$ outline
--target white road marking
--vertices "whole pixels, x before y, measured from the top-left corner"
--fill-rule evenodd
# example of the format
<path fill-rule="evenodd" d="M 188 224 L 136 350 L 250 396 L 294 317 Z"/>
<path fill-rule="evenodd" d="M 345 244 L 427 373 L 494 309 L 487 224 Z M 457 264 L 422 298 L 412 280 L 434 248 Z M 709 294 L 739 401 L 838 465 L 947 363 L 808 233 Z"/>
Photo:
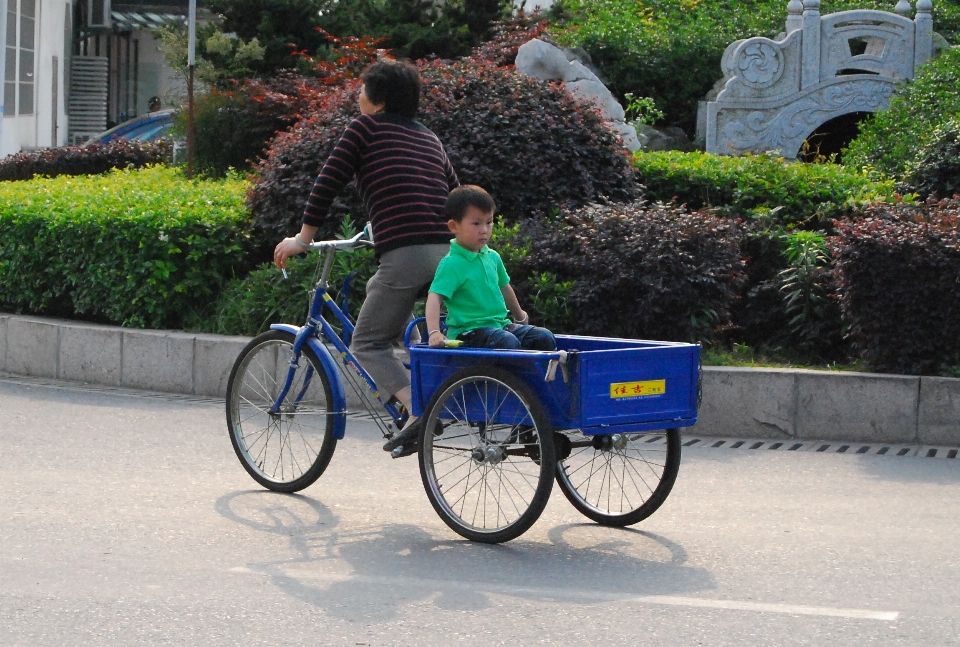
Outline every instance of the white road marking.
<path fill-rule="evenodd" d="M 674 606 L 818 616 L 885 621 L 896 621 L 900 612 L 785 604 L 658 595 L 636 595 L 583 590 L 511 586 L 487 582 L 458 582 L 423 578 L 371 576 L 364 575 L 321 573 L 300 569 L 287 569 L 271 566 L 260 569 L 241 567 L 231 568 L 230 572 L 271 577 L 278 577 L 334 583 L 347 582 L 381 585 L 387 587 L 422 588 L 442 590 L 456 590 L 479 591 L 494 594 L 555 600 L 568 599 L 575 601 L 615 601 Z"/>

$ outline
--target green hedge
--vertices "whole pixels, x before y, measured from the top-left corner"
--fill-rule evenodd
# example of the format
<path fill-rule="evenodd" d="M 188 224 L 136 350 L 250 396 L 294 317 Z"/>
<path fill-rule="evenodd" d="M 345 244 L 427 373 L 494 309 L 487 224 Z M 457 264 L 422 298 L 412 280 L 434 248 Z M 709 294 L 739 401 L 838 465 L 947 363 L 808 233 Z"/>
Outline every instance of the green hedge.
<path fill-rule="evenodd" d="M 213 299 L 243 261 L 247 244 L 247 213 L 243 205 L 246 183 L 233 177 L 223 181 L 188 181 L 175 169 L 157 166 L 139 170 L 117 170 L 105 175 L 42 179 L 0 184 L 0 308 L 18 313 L 44 314 L 151 328 L 183 327 L 212 307 Z"/>
<path fill-rule="evenodd" d="M 857 208 L 872 202 L 893 200 L 895 195 L 894 182 L 886 180 L 876 180 L 856 170 L 832 164 L 802 164 L 771 156 L 728 157 L 699 152 L 687 153 L 671 151 L 666 152 L 636 153 L 634 164 L 646 189 L 646 197 L 653 201 L 669 202 L 673 200 L 694 210 L 706 207 L 717 208 L 720 215 L 738 215 L 760 217 L 776 209 L 774 216 L 777 223 L 815 228 L 829 225 L 832 219 L 847 215 Z"/>

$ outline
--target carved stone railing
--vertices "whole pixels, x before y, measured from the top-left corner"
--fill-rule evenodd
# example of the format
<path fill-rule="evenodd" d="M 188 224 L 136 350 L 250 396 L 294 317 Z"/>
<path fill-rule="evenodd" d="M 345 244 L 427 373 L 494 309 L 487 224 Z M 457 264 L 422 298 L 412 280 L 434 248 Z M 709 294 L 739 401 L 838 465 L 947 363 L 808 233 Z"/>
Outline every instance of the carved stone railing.
<path fill-rule="evenodd" d="M 749 152 L 776 152 L 784 157 L 795 158 L 808 137 L 829 120 L 853 112 L 874 112 L 888 107 L 896 83 L 909 79 L 940 49 L 947 46 L 945 40 L 933 31 L 932 0 L 917 0 L 915 19 L 907 17 L 912 9 L 908 0 L 899 0 L 894 13 L 872 10 L 852 10 L 821 16 L 819 0 L 789 0 L 785 32 L 774 39 L 755 37 L 737 41 L 728 46 L 720 63 L 724 76 L 699 106 L 697 138 L 707 152 L 734 155 Z"/>

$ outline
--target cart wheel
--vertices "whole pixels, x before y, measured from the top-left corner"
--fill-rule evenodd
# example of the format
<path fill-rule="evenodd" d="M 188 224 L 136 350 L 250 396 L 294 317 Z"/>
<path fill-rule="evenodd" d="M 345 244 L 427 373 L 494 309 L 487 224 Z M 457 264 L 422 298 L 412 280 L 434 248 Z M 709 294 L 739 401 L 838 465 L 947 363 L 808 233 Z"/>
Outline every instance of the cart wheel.
<path fill-rule="evenodd" d="M 569 455 L 557 462 L 556 480 L 561 490 L 575 508 L 589 518 L 603 525 L 623 527 L 634 524 L 648 517 L 660 507 L 672 489 L 678 473 L 681 455 L 679 431 L 675 429 L 666 430 L 666 443 L 652 442 L 663 436 L 649 433 L 629 433 L 598 436 L 585 436 L 576 429 L 562 432 L 569 442 Z"/>
<path fill-rule="evenodd" d="M 268 489 L 280 492 L 297 492 L 314 483 L 327 467 L 336 447 L 336 439 L 333 435 L 334 416 L 330 409 L 331 393 L 328 377 L 314 352 L 305 346 L 291 386 L 279 413 L 269 413 L 285 382 L 293 352 L 294 335 L 283 331 L 269 331 L 254 338 L 241 352 L 232 370 L 227 387 L 226 414 L 231 441 L 241 464 L 256 481 Z"/>
<path fill-rule="evenodd" d="M 528 529 L 542 513 L 551 492 L 555 459 L 553 436 L 539 402 L 522 381 L 504 370 L 484 366 L 465 369 L 454 374 L 438 388 L 425 411 L 426 422 L 421 433 L 419 459 L 421 475 L 425 490 L 436 512 L 451 529 L 470 540 L 488 543 L 500 543 L 516 538 Z"/>

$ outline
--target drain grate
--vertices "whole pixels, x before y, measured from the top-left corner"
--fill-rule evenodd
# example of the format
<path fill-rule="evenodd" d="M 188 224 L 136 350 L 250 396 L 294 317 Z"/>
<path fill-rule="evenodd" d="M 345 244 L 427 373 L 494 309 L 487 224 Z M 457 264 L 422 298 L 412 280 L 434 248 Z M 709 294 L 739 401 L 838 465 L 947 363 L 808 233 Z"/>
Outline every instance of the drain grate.
<path fill-rule="evenodd" d="M 765 440 L 685 436 L 682 442 L 683 447 L 710 449 L 778 450 L 783 451 L 807 451 L 817 453 L 830 453 L 854 455 L 897 456 L 916 456 L 930 458 L 957 459 L 960 454 L 960 448 L 948 447 L 882 443 L 856 443 L 836 441 L 799 441 Z M 650 443 L 665 443 L 665 436 L 658 435 L 644 441 Z"/>

